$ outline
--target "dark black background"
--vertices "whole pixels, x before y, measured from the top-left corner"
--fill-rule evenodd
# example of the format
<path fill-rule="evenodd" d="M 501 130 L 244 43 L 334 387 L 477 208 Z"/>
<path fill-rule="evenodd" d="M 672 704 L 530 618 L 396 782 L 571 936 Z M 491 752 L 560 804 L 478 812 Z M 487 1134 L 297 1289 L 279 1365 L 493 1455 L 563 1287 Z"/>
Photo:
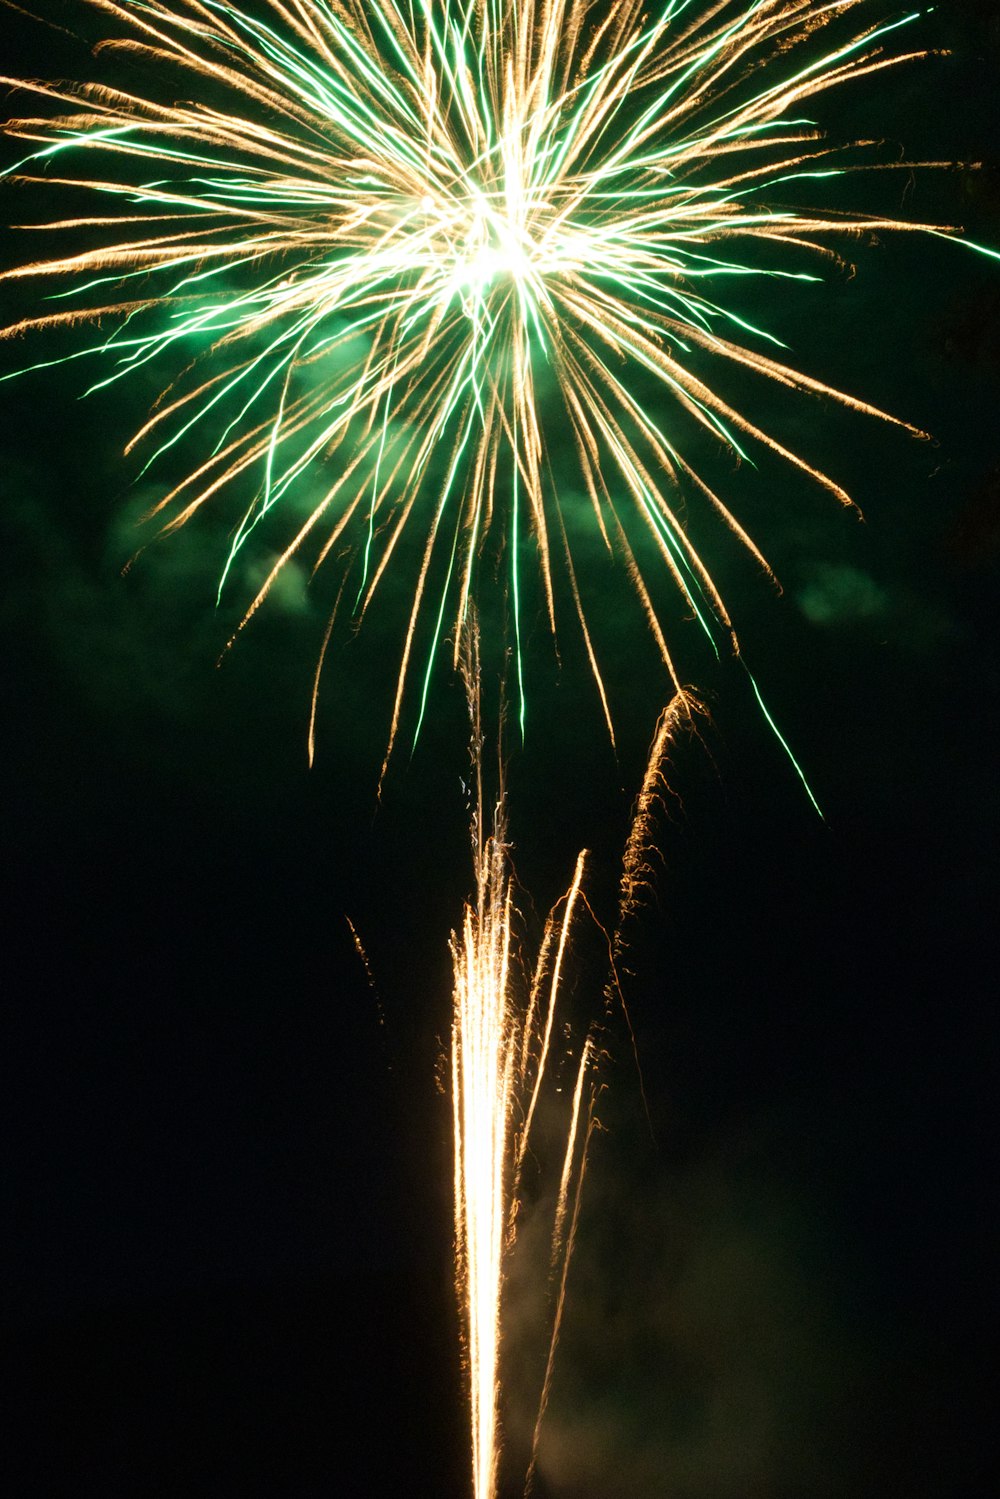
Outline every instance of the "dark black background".
<path fill-rule="evenodd" d="M 120 451 L 148 392 L 80 399 L 73 366 L 3 385 L 5 1012 L 3 1303 L 7 1493 L 141 1495 L 464 1494 L 468 1464 L 451 1281 L 449 1104 L 436 1082 L 450 1015 L 447 938 L 468 888 L 462 702 L 443 675 L 429 731 L 374 801 L 386 720 L 374 687 L 386 658 L 360 640 L 342 652 L 321 710 L 318 765 L 306 768 L 305 713 L 323 608 L 280 599 L 215 669 L 229 620 L 211 607 L 225 523 L 209 523 L 144 553 L 124 577 L 139 501 Z M 804 365 L 928 429 L 933 447 L 810 405 L 786 437 L 844 478 L 867 516 L 863 527 L 808 490 L 759 491 L 760 533 L 786 587 L 782 598 L 723 558 L 747 654 L 826 811 L 821 825 L 752 703 L 745 677 L 690 650 L 685 669 L 710 697 L 714 722 L 678 753 L 654 900 L 632 929 L 626 990 L 651 1112 L 652 1141 L 623 1023 L 611 1017 L 603 1096 L 539 1488 L 553 1495 L 688 1499 L 978 1495 L 993 1491 L 994 1133 L 998 658 L 995 607 L 1000 541 L 1000 266 L 944 243 L 915 240 L 870 246 L 825 302 L 768 312 Z M 1000 245 L 996 120 L 1000 27 L 991 4 L 954 0 L 923 31 L 956 52 L 831 103 L 830 123 L 847 135 L 881 130 L 917 158 L 985 163 L 983 169 L 888 180 L 886 205 Z M 582 688 L 541 664 L 542 701 L 511 767 L 514 845 L 523 884 L 543 911 L 565 885 L 579 845 L 594 848 L 594 904 L 611 912 L 616 862 L 656 711 L 637 698 L 616 768 Z M 4 71 L 79 77 L 92 66 L 82 42 L 11 13 L 3 18 Z M 578 1026 L 603 1008 L 599 944 L 582 934 L 568 1004 Z M 5 284 L 5 321 L 30 307 L 30 287 Z M 42 340 L 7 347 L 11 366 L 44 356 Z M 376 991 L 353 948 L 345 912 L 363 935 Z M 18 222 L 21 199 L 5 187 L 2 219 Z M 524 1411 L 512 1394 L 512 1445 L 523 1439 Z M 75 7 L 48 13 L 74 32 Z"/>

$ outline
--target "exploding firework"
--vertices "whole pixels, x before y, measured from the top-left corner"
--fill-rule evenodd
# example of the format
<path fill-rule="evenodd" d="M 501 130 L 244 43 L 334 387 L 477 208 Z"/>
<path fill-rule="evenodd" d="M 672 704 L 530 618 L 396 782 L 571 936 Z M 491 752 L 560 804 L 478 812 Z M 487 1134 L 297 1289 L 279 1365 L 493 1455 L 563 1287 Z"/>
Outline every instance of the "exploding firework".
<path fill-rule="evenodd" d="M 43 114 L 7 121 L 33 149 L 8 175 L 88 200 L 32 228 L 71 240 L 65 249 L 8 274 L 56 280 L 55 308 L 7 328 L 97 329 L 60 359 L 97 363 L 96 390 L 157 370 L 163 390 L 131 444 L 164 479 L 155 511 L 170 532 L 228 494 L 238 509 L 220 587 L 252 546 L 273 555 L 244 619 L 250 619 L 292 557 L 340 570 L 320 663 L 340 613 L 361 621 L 390 578 L 408 571 L 408 613 L 397 660 L 386 764 L 415 678 L 413 732 L 419 734 L 440 645 L 450 634 L 457 667 L 474 603 L 497 573 L 510 618 L 516 701 L 523 731 L 527 681 L 522 647 L 526 558 L 533 556 L 553 636 L 565 611 L 577 620 L 610 737 L 614 709 L 587 603 L 591 581 L 581 563 L 595 540 L 633 591 L 675 695 L 656 740 L 624 866 L 623 912 L 641 889 L 662 760 L 678 722 L 694 712 L 669 650 L 659 578 L 670 581 L 713 645 L 737 642 L 724 601 L 683 520 L 694 497 L 767 569 L 757 543 L 703 474 L 702 437 L 741 459 L 769 450 L 848 505 L 847 492 L 728 398 L 728 378 L 749 375 L 904 426 L 898 419 L 787 364 L 779 341 L 735 295 L 738 288 L 818 279 L 842 239 L 875 230 L 953 230 L 811 204 L 818 183 L 882 163 L 872 142 L 838 147 L 805 115 L 812 99 L 922 54 L 889 49 L 918 13 L 856 30 L 861 0 L 663 0 L 651 15 L 644 0 L 265 0 L 249 8 L 218 0 L 86 0 L 116 32 L 100 52 L 147 69 L 147 88 L 4 81 L 45 101 Z M 469 1382 L 476 1499 L 492 1499 L 497 1477 L 501 1311 L 505 1261 L 515 1226 L 519 1174 L 550 1055 L 560 973 L 583 870 L 549 923 L 525 1006 L 519 1005 L 517 919 L 501 795 L 488 833 L 481 784 L 473 840 L 476 892 L 453 944 L 455 995 L 452 1054 L 455 1143 L 455 1231 Z M 584 1106 L 593 1048 L 581 1048 L 553 1231 L 554 1315 L 538 1419 L 547 1401 L 589 1127 Z"/>
<path fill-rule="evenodd" d="M 439 644 L 451 632 L 456 666 L 469 603 L 499 569 L 514 649 L 517 701 L 524 728 L 523 568 L 533 552 L 552 632 L 565 605 L 580 627 L 603 713 L 613 738 L 613 707 L 590 626 L 580 548 L 596 543 L 630 585 L 676 691 L 658 578 L 670 578 L 713 643 L 735 638 L 725 605 L 682 520 L 687 494 L 701 499 L 766 568 L 755 541 L 687 457 L 699 429 L 740 457 L 768 448 L 848 504 L 843 488 L 740 411 L 723 393 L 726 375 L 741 371 L 881 417 L 886 414 L 783 363 L 778 339 L 747 315 L 734 290 L 766 280 L 809 281 L 833 256 L 829 241 L 871 230 L 936 228 L 882 217 L 793 205 L 821 181 L 880 162 L 871 142 L 837 149 L 802 114 L 815 97 L 921 54 L 885 51 L 917 13 L 856 31 L 855 14 L 867 0 L 668 0 L 650 14 L 644 0 L 522 0 L 268 0 L 247 9 L 221 0 L 89 0 L 117 35 L 99 50 L 151 70 L 147 93 L 100 84 L 15 83 L 46 101 L 46 114 L 7 122 L 36 149 L 7 175 L 88 193 L 87 206 L 34 227 L 89 240 L 11 274 L 64 280 L 54 309 L 9 328 L 100 325 L 101 333 L 65 355 L 102 365 L 94 389 L 114 384 L 153 364 L 169 382 L 134 441 L 165 477 L 156 511 L 171 531 L 227 490 L 238 506 L 223 583 L 243 549 L 260 544 L 269 562 L 248 619 L 292 556 L 341 569 L 336 608 L 363 618 L 389 574 L 409 572 L 410 603 L 397 668 L 388 750 L 400 728 L 407 682 L 416 674 L 413 733 L 419 733 Z"/>

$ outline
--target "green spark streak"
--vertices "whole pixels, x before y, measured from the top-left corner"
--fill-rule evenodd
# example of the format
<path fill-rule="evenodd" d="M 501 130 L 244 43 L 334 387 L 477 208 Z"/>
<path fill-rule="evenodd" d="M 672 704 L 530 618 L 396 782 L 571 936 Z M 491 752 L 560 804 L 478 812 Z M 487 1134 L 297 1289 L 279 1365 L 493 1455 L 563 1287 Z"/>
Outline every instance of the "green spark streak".
<path fill-rule="evenodd" d="M 803 786 L 809 799 L 820 818 L 825 822 L 825 817 L 801 766 L 769 710 L 762 696 L 756 680 L 744 662 L 744 668 L 752 686 L 757 702 L 766 721 L 785 753 Z"/>

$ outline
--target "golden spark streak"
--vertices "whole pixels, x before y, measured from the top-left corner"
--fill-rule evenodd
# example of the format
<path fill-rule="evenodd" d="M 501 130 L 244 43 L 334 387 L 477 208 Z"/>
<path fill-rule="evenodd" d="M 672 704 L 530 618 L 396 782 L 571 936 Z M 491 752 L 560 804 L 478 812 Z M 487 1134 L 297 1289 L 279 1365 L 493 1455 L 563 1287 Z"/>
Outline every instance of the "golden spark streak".
<path fill-rule="evenodd" d="M 620 946 L 623 923 L 638 910 L 644 890 L 649 893 L 651 886 L 650 858 L 656 846 L 656 816 L 669 790 L 667 776 L 672 751 L 683 730 L 695 731 L 695 715 L 707 717 L 706 707 L 691 690 L 679 688 L 661 714 L 651 746 L 641 789 L 637 798 L 623 856 L 616 945 Z"/>
<path fill-rule="evenodd" d="M 494 812 L 493 831 L 481 848 L 476 848 L 476 896 L 466 908 L 460 933 L 453 935 L 454 997 L 451 1055 L 455 1161 L 454 1196 L 457 1283 L 462 1316 L 471 1411 L 474 1493 L 477 1499 L 494 1499 L 498 1469 L 501 1331 L 505 1263 L 515 1235 L 517 1186 L 532 1117 L 550 1053 L 549 1042 L 560 968 L 576 900 L 566 898 L 560 918 L 554 910 L 547 924 L 543 952 L 558 940 L 559 956 L 553 972 L 544 1034 L 531 1035 L 537 1011 L 520 1004 L 517 917 L 502 804 Z M 593 1059 L 593 1043 L 588 1037 L 581 1051 L 555 1212 L 551 1251 L 553 1272 L 561 1277 L 539 1423 L 549 1388 L 574 1232 L 565 1228 L 573 1177 L 582 1178 L 585 1153 L 576 1151 L 580 1111 Z M 583 864 L 581 854 L 573 893 L 578 893 Z"/>
<path fill-rule="evenodd" d="M 515 1241 L 520 1174 L 551 1049 L 551 1037 L 569 936 L 582 885 L 586 854 L 579 855 L 572 886 L 548 917 L 533 978 L 525 985 L 502 790 L 487 834 L 485 830 L 478 687 L 479 667 L 475 628 L 467 630 L 463 666 L 473 725 L 473 756 L 477 803 L 471 826 L 476 891 L 451 942 L 454 982 L 451 1060 L 454 1143 L 454 1202 L 457 1287 L 461 1312 L 471 1414 L 474 1499 L 494 1499 L 500 1450 L 501 1332 L 505 1263 Z M 574 1232 L 565 1226 L 575 1170 L 578 1192 L 587 1149 L 577 1150 L 580 1113 L 594 1057 L 593 1040 L 586 1038 L 579 1061 L 552 1231 L 551 1273 L 561 1277 L 538 1423 L 547 1400 Z M 547 984 L 548 998 L 543 1017 L 537 998 Z"/>

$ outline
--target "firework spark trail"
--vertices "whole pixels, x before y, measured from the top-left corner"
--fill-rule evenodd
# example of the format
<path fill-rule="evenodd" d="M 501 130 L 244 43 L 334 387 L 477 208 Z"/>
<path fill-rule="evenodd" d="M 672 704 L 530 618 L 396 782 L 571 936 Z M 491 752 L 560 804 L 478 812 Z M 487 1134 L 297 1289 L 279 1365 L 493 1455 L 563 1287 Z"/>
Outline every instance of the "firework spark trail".
<path fill-rule="evenodd" d="M 526 1004 L 522 1000 L 524 976 L 506 830 L 502 782 L 489 829 L 485 817 L 478 638 L 474 619 L 464 636 L 462 666 L 471 715 L 473 772 L 477 799 L 471 824 L 476 897 L 466 908 L 461 929 L 452 939 L 454 998 L 451 1053 L 454 1138 L 454 1202 L 457 1286 L 462 1320 L 471 1413 L 474 1493 L 477 1499 L 494 1499 L 500 1447 L 499 1429 L 501 1329 L 505 1267 L 516 1238 L 521 1173 L 541 1088 L 546 1077 L 563 962 L 583 878 L 585 855 L 579 856 L 572 886 L 547 920 Z M 539 1407 L 538 1424 L 547 1403 L 593 1113 L 594 1092 L 591 1084 L 588 1125 L 582 1146 L 578 1146 L 580 1114 L 595 1059 L 594 1041 L 587 1036 L 579 1060 L 552 1229 L 551 1274 L 559 1280 L 547 1369 Z M 571 1192 L 575 1200 L 568 1233 L 566 1223 Z M 544 989 L 548 997 L 543 1009 L 539 998 Z"/>
<path fill-rule="evenodd" d="M 474 1491 L 478 1499 L 491 1499 L 496 1481 L 500 1314 L 504 1237 L 508 1205 L 508 1136 L 515 1084 L 514 1069 L 515 1026 L 510 990 L 512 895 L 500 828 L 478 854 L 476 906 L 466 909 L 461 936 L 453 939 L 455 1002 L 452 1043 L 452 1087 L 455 1139 L 455 1228 L 460 1298 L 465 1314 L 465 1335 L 471 1408 Z"/>
<path fill-rule="evenodd" d="M 523 554 L 535 550 L 551 629 L 563 607 L 556 566 L 560 556 L 608 729 L 614 710 L 588 614 L 581 525 L 633 586 L 674 690 L 680 685 L 667 645 L 654 556 L 714 645 L 736 639 L 722 598 L 680 519 L 690 491 L 767 567 L 752 537 L 682 452 L 698 427 L 743 459 L 768 448 L 849 504 L 844 489 L 731 404 L 713 376 L 746 370 L 802 395 L 829 397 L 861 413 L 895 419 L 780 362 L 780 341 L 741 311 L 732 290 L 761 278 L 809 282 L 832 257 L 830 237 L 940 227 L 793 203 L 825 179 L 883 163 L 871 143 L 832 146 L 802 112 L 808 100 L 922 54 L 887 50 L 919 13 L 855 29 L 871 0 L 667 0 L 651 15 L 644 0 L 614 0 L 598 14 L 581 0 L 262 0 L 252 11 L 221 0 L 80 0 L 98 10 L 116 36 L 99 51 L 154 70 L 149 90 L 4 80 L 44 100 L 49 113 L 6 124 L 35 148 L 9 175 L 86 192 L 97 204 L 33 227 L 68 237 L 67 248 L 10 274 L 63 280 L 64 309 L 25 319 L 6 331 L 111 322 L 112 331 L 64 356 L 110 363 L 93 388 L 111 386 L 149 363 L 173 373 L 140 436 L 165 477 L 156 511 L 171 531 L 224 491 L 244 493 L 223 580 L 252 541 L 273 559 L 246 619 L 296 552 L 338 563 L 357 624 L 392 571 L 409 569 L 412 593 L 387 736 L 390 752 L 401 726 L 407 683 L 417 670 L 414 736 L 423 720 L 438 643 L 453 630 L 456 648 L 482 573 L 504 556 L 523 730 L 525 702 Z M 572 479 L 562 497 L 547 479 L 554 454 Z"/>
<path fill-rule="evenodd" d="M 650 857 L 656 846 L 655 827 L 657 811 L 668 791 L 667 773 L 672 751 L 682 730 L 693 728 L 696 715 L 705 715 L 707 710 L 691 689 L 680 689 L 661 714 L 649 753 L 642 785 L 636 802 L 623 856 L 616 941 L 616 947 L 620 945 L 622 929 L 627 918 L 637 910 L 643 891 L 648 891 L 651 883 Z"/>
<path fill-rule="evenodd" d="M 493 1499 L 499 1453 L 500 1343 L 505 1265 L 515 1234 L 519 1165 L 526 1147 L 530 1114 L 526 1112 L 528 1096 L 534 1106 L 548 1054 L 542 1036 L 531 1034 L 531 1016 L 518 1003 L 519 956 L 515 928 L 517 920 L 501 805 L 496 808 L 491 834 L 481 846 L 475 841 L 476 901 L 466 909 L 461 930 L 452 940 L 455 987 L 452 1041 L 452 1085 L 455 1155 L 454 1199 L 457 1277 L 464 1336 L 471 1410 L 474 1490 L 477 1499 Z M 593 1043 L 588 1039 L 582 1048 L 555 1214 L 551 1254 L 563 1288 L 574 1237 L 566 1232 L 567 1205 L 574 1178 L 581 1180 L 586 1152 L 576 1150 L 580 1108 L 593 1060 Z M 549 933 L 559 928 L 560 944 L 568 932 L 573 903 L 566 901 L 561 919 L 550 915 Z M 556 1310 L 552 1344 L 553 1355 L 564 1299 L 561 1292 Z M 552 987 L 548 1022 L 555 1008 L 556 988 Z M 518 1113 L 525 1114 L 520 1129 L 515 1123 Z M 546 1400 L 552 1372 L 545 1380 Z"/>

